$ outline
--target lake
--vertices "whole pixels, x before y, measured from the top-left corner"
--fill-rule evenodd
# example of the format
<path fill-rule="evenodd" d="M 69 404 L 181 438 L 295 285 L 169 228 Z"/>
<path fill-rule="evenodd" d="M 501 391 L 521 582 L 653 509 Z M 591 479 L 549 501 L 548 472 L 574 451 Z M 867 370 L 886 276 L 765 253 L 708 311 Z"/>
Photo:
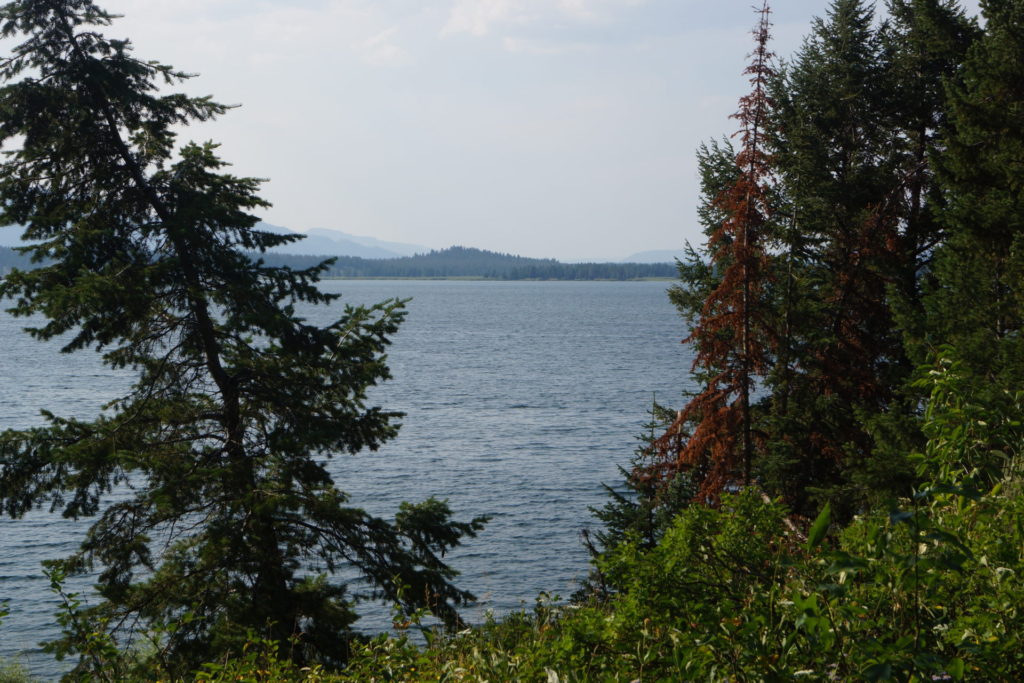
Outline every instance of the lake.
<path fill-rule="evenodd" d="M 479 536 L 448 556 L 462 574 L 459 584 L 478 595 L 481 604 L 465 613 L 471 621 L 481 619 L 484 609 L 500 613 L 532 603 L 541 590 L 567 597 L 587 573 L 587 554 L 579 540 L 580 529 L 597 526 L 587 507 L 602 505 L 606 497 L 602 483 L 616 484 L 635 447 L 653 397 L 674 406 L 685 388 L 692 356 L 681 343 L 685 326 L 667 300 L 664 282 L 329 281 L 322 283 L 325 290 L 344 294 L 338 305 L 411 297 L 408 316 L 388 355 L 394 380 L 372 391 L 370 402 L 406 413 L 400 435 L 378 451 L 334 458 L 329 465 L 339 487 L 352 495 L 352 503 L 389 518 L 403 500 L 417 501 L 432 496 L 447 498 L 459 519 L 488 513 L 493 519 Z M 90 417 L 131 382 L 132 374 L 103 368 L 94 353 L 59 354 L 59 344 L 36 342 L 20 330 L 26 322 L 0 312 L 0 344 L 5 382 L 0 398 L 0 428 L 38 425 L 43 407 L 63 416 Z M 60 671 L 37 644 L 56 635 L 54 598 L 40 569 L 40 561 L 72 552 L 85 526 L 39 510 L 22 520 L 0 520 L 0 600 L 8 599 L 11 613 L 0 627 L 0 656 L 18 656 L 36 676 L 53 677 Z M 364 606 L 359 626 L 370 632 L 390 625 L 388 607 Z M 338 311 L 306 311 L 311 320 L 327 323 Z"/>

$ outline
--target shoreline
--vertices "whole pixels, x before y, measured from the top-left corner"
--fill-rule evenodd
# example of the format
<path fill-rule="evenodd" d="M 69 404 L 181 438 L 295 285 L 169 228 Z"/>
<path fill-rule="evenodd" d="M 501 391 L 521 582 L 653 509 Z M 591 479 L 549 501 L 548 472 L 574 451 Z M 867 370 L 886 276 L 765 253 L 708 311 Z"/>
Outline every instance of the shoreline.
<path fill-rule="evenodd" d="M 335 280 L 348 281 L 356 281 L 360 280 L 375 281 L 400 280 L 405 281 L 464 281 L 513 282 L 675 282 L 678 278 L 672 277 L 656 277 L 621 279 L 609 278 L 601 279 L 595 278 L 589 279 L 533 278 L 492 278 L 481 276 L 350 276 L 321 276 L 321 281 Z"/>

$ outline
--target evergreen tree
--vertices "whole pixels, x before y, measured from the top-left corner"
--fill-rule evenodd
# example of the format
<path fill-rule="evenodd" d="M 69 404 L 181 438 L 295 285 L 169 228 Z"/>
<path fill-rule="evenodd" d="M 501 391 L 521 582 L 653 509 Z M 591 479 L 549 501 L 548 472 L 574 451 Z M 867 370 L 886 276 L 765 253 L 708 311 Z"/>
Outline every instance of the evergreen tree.
<path fill-rule="evenodd" d="M 959 77 L 948 86 L 949 120 L 945 137 L 946 148 L 940 158 L 940 178 L 948 205 L 943 222 L 949 235 L 936 258 L 926 297 L 929 325 L 928 345 L 953 344 L 966 368 L 985 381 L 1000 386 L 1020 387 L 1024 382 L 1024 234 L 1024 189 L 1020 183 L 1021 161 L 1024 157 L 1024 3 L 1019 0 L 986 0 L 981 3 L 985 23 L 983 36 L 972 45 Z"/>
<path fill-rule="evenodd" d="M 876 498 L 905 493 L 915 476 L 905 455 L 925 448 L 922 408 L 927 399 L 912 369 L 931 360 L 925 342 L 927 318 L 923 303 L 922 283 L 933 268 L 934 255 L 944 236 L 941 219 L 946 203 L 936 178 L 936 160 L 945 146 L 940 136 L 947 119 L 943 85 L 955 79 L 966 52 L 978 32 L 975 23 L 967 18 L 957 3 L 946 0 L 890 0 L 888 21 L 880 27 L 883 63 L 889 84 L 890 98 L 883 121 L 890 134 L 895 173 L 891 187 L 876 213 L 892 226 L 887 232 L 887 259 L 881 271 L 886 281 L 886 302 L 903 342 L 903 354 L 893 354 L 893 364 L 884 379 L 892 386 L 891 396 L 877 413 L 864 409 L 859 415 L 872 439 L 872 453 L 845 472 L 859 498 Z"/>
<path fill-rule="evenodd" d="M 709 232 L 707 248 L 710 263 L 706 266 L 695 252 L 680 272 L 697 286 L 673 294 L 685 317 L 695 322 L 686 340 L 695 347 L 694 370 L 703 387 L 680 412 L 663 437 L 655 441 L 648 473 L 671 479 L 683 473 L 699 486 L 697 497 L 712 500 L 727 486 L 750 483 L 754 451 L 751 399 L 758 378 L 766 373 L 772 334 L 764 315 L 765 281 L 767 269 L 766 228 L 771 210 L 768 182 L 770 160 L 763 145 L 771 104 L 767 90 L 772 76 L 768 2 L 763 4 L 755 33 L 756 47 L 746 74 L 750 76 L 752 92 L 741 99 L 739 112 L 733 116 L 741 123 L 740 148 L 731 164 L 722 164 L 722 146 L 701 149 L 701 166 L 706 190 L 728 178 L 701 213 Z"/>
<path fill-rule="evenodd" d="M 744 167 L 733 162 L 731 146 L 714 143 L 697 151 L 705 199 L 699 214 L 709 239 L 706 251 L 690 250 L 680 269 L 681 282 L 669 295 L 693 330 L 690 339 L 698 350 L 693 377 L 702 387 L 656 446 L 650 474 L 685 469 L 695 481 L 709 481 L 708 492 L 727 480 L 750 481 L 750 473 L 735 474 L 749 466 L 769 492 L 783 496 L 797 512 L 810 514 L 823 499 L 832 500 L 839 516 L 851 514 L 868 500 L 907 491 L 914 470 L 904 456 L 923 445 L 919 426 L 921 398 L 911 382 L 914 365 L 926 359 L 920 352 L 926 321 L 920 285 L 943 234 L 939 218 L 945 201 L 935 180 L 934 161 L 943 144 L 938 135 L 944 124 L 943 82 L 955 75 L 977 30 L 955 3 L 947 0 L 891 0 L 889 19 L 877 25 L 872 8 L 860 0 L 834 0 L 824 19 L 818 19 L 793 62 L 768 79 L 763 97 L 770 120 L 761 124 L 756 153 L 763 162 L 757 173 L 762 182 L 759 203 L 767 209 L 755 228 L 761 255 L 756 268 L 745 267 L 736 246 L 743 244 L 742 225 L 735 223 L 736 189 L 744 187 Z M 756 352 L 748 354 L 729 349 L 754 321 Z M 752 406 L 743 389 L 754 375 L 761 377 L 758 401 Z M 756 292 L 747 308 L 744 283 L 753 284 Z"/>
<path fill-rule="evenodd" d="M 472 597 L 451 584 L 455 572 L 440 558 L 484 521 L 454 522 L 444 502 L 404 505 L 391 523 L 350 506 L 323 464 L 333 454 L 376 448 L 396 433 L 395 414 L 366 404 L 366 389 L 389 376 L 383 352 L 403 316 L 401 301 L 347 308 L 337 321 L 323 328 L 304 323 L 296 306 L 329 304 L 335 298 L 316 289 L 321 266 L 298 271 L 254 261 L 248 256 L 291 239 L 255 230 L 259 180 L 228 175 L 212 144 L 176 146 L 176 127 L 217 117 L 227 109 L 209 99 L 158 93 L 158 85 L 180 83 L 187 75 L 168 66 L 135 58 L 128 41 L 105 38 L 98 30 L 113 19 L 90 0 L 17 0 L 0 8 L 2 36 L 22 40 L 0 66 L 0 135 L 8 157 L 0 168 L 0 221 L 26 225 L 25 238 L 39 242 L 29 250 L 44 266 L 6 276 L 0 294 L 15 298 L 14 315 L 46 317 L 31 333 L 41 339 L 62 338 L 65 351 L 100 349 L 108 366 L 137 370 L 137 382 L 93 421 L 47 415 L 45 427 L 3 434 L 0 440 L 0 504 L 13 517 L 44 505 L 69 517 L 97 516 L 77 553 L 57 564 L 58 573 L 98 570 L 99 604 L 76 616 L 57 652 L 81 652 L 99 632 L 128 648 L 150 626 L 171 625 L 158 648 L 182 672 L 242 643 L 248 629 L 259 629 L 281 642 L 297 636 L 299 646 L 287 649 L 297 660 L 343 661 L 353 617 L 345 584 L 332 573 L 349 566 L 371 583 L 377 596 L 413 607 L 428 607 L 453 626 L 459 621 L 454 606 Z M 118 487 L 125 495 L 112 505 L 101 504 L 102 496 Z"/>
<path fill-rule="evenodd" d="M 781 191 L 784 268 L 778 269 L 780 347 L 772 375 L 766 453 L 759 472 L 768 489 L 786 498 L 798 511 L 807 512 L 814 506 L 813 491 L 843 503 L 841 509 L 849 510 L 864 493 L 850 490 L 849 470 L 869 463 L 874 441 L 864 419 L 889 409 L 907 366 L 888 300 L 888 287 L 901 268 L 894 256 L 899 233 L 899 204 L 892 199 L 903 170 L 902 157 L 894 149 L 893 84 L 871 9 L 859 0 L 834 0 L 825 18 L 817 20 L 798 54 L 775 84 L 774 152 Z"/>
<path fill-rule="evenodd" d="M 945 145 L 939 137 L 948 124 L 944 85 L 953 81 L 978 30 L 974 22 L 968 19 L 957 3 L 949 0 L 889 0 L 890 20 L 881 29 L 883 56 L 892 86 L 892 101 L 887 119 L 899 152 L 899 174 L 887 200 L 900 223 L 892 247 L 895 265 L 893 279 L 898 317 L 915 364 L 925 362 L 927 358 L 918 354 L 924 316 L 920 300 L 920 287 L 923 274 L 929 269 L 934 251 L 941 242 L 943 233 L 940 218 L 945 208 L 945 201 L 935 177 L 935 161 Z"/>

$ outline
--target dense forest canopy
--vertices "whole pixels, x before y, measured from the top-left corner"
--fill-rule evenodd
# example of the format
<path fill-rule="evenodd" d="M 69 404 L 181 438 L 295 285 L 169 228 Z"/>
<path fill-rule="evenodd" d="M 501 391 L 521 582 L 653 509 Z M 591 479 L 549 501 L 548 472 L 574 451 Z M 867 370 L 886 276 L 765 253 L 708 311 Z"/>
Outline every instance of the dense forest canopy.
<path fill-rule="evenodd" d="M 700 353 L 695 378 L 706 389 L 689 403 L 652 454 L 649 474 L 690 477 L 708 496 L 754 477 L 772 495 L 781 495 L 794 510 L 809 515 L 827 501 L 846 517 L 887 496 L 908 493 L 915 480 L 906 456 L 923 445 L 920 418 L 924 398 L 913 368 L 932 359 L 943 344 L 957 342 L 958 330 L 984 328 L 981 323 L 950 324 L 964 313 L 940 302 L 959 290 L 973 297 L 1000 287 L 979 282 L 967 290 L 944 262 L 978 250 L 976 224 L 956 219 L 962 183 L 954 169 L 965 130 L 955 111 L 958 88 L 982 48 L 977 25 L 953 3 L 893 0 L 881 21 L 872 5 L 854 0 L 838 0 L 816 21 L 799 52 L 773 69 L 764 66 L 765 32 L 759 31 L 752 93 L 740 103 L 741 137 L 738 150 L 728 140 L 711 142 L 699 150 L 705 203 L 700 217 L 709 241 L 691 248 L 671 297 L 694 329 L 691 337 Z M 714 435 L 740 433 L 733 445 L 703 445 L 699 436 L 709 429 Z M 1006 231 L 999 249 L 1013 253 L 1013 231 Z M 742 406 L 755 385 L 758 398 L 748 409 Z M 987 278 L 1002 268 L 969 269 Z M 730 386 L 721 385 L 728 371 L 736 377 Z M 995 127 L 984 139 L 1000 136 Z"/>

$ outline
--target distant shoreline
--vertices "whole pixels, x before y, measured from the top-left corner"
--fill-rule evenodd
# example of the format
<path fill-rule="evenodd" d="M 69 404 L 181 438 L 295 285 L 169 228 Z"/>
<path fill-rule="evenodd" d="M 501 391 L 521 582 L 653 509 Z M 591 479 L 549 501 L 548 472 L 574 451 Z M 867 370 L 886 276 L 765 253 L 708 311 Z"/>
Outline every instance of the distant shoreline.
<path fill-rule="evenodd" d="M 411 280 L 548 281 L 657 281 L 677 279 L 677 266 L 669 263 L 562 263 L 552 259 L 536 259 L 463 247 L 453 247 L 414 256 L 389 259 L 368 259 L 354 256 L 300 255 L 273 253 L 247 253 L 252 259 L 269 268 L 286 268 L 317 273 L 323 279 Z M 31 269 L 45 264 L 33 263 L 29 256 L 5 247 L 0 247 L 0 274 L 11 268 Z"/>
<path fill-rule="evenodd" d="M 508 282 L 672 282 L 677 278 L 667 277 L 650 277 L 619 279 L 613 278 L 598 278 L 578 279 L 556 278 L 494 278 L 479 276 L 440 276 L 434 277 L 422 276 L 322 276 L 321 281 L 335 280 L 350 281 L 384 281 L 389 280 L 412 281 L 469 281 Z"/>

